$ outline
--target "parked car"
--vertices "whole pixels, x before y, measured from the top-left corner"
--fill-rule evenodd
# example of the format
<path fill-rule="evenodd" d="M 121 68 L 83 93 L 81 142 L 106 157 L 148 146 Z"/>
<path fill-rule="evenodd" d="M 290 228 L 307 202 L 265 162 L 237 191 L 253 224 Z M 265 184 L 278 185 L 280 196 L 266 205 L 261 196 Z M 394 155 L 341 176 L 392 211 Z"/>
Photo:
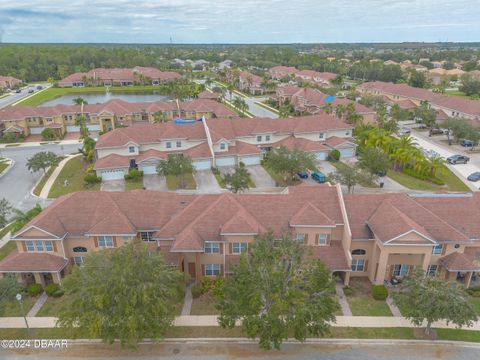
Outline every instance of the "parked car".
<path fill-rule="evenodd" d="M 327 180 L 326 175 L 321 172 L 313 172 L 311 175 L 312 179 L 319 183 L 325 183 Z"/>
<path fill-rule="evenodd" d="M 39 90 L 43 89 L 43 86 L 39 85 L 38 84 L 36 88 Z"/>
<path fill-rule="evenodd" d="M 460 143 L 461 146 L 466 147 L 473 147 L 479 144 L 471 140 L 466 139 L 462 139 Z"/>
<path fill-rule="evenodd" d="M 304 179 L 308 178 L 309 176 L 308 172 L 305 169 L 304 171 L 298 172 L 297 175 L 299 178 Z"/>
<path fill-rule="evenodd" d="M 21 89 L 17 89 L 16 91 L 15 89 L 15 93 L 21 93 Z"/>
<path fill-rule="evenodd" d="M 466 178 L 470 181 L 475 182 L 480 180 L 480 172 L 475 172 L 471 174 Z"/>
<path fill-rule="evenodd" d="M 442 129 L 437 128 L 433 128 L 429 130 L 429 136 L 437 135 L 441 135 L 445 133 L 444 132 Z"/>
<path fill-rule="evenodd" d="M 403 127 L 399 130 L 400 135 L 407 135 L 411 133 L 411 130 L 409 128 Z"/>
<path fill-rule="evenodd" d="M 35 90 L 32 89 L 28 90 L 28 93 L 34 93 L 34 91 Z"/>
<path fill-rule="evenodd" d="M 470 159 L 469 157 L 462 155 L 457 154 L 447 158 L 447 162 L 451 164 L 456 164 L 460 163 L 467 164 Z"/>

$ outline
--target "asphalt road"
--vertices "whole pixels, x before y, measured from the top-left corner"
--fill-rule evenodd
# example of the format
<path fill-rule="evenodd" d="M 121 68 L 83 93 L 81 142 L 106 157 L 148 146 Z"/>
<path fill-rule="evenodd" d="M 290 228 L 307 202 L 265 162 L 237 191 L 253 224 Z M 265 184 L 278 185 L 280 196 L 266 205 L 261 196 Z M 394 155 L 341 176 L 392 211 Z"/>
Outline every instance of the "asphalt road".
<path fill-rule="evenodd" d="M 130 359 L 143 359 L 148 360 L 161 359 L 196 360 L 270 359 L 281 360 L 293 359 L 304 360 L 320 359 L 325 360 L 393 360 L 423 360 L 444 359 L 467 360 L 478 359 L 480 355 L 480 346 L 462 347 L 455 345 L 444 345 L 438 344 L 432 345 L 410 344 L 406 345 L 392 344 L 331 345 L 319 344 L 284 344 L 281 351 L 274 350 L 268 351 L 260 350 L 257 344 L 227 344 L 211 343 L 205 344 L 197 344 L 175 343 L 147 345 L 140 345 L 137 351 L 126 349 L 121 349 L 119 345 L 69 345 L 67 349 L 24 350 L 16 352 L 11 350 L 0 349 L 0 358 L 6 360 L 57 359 L 73 360 L 87 358 L 92 360 L 107 359 L 125 360 Z"/>
<path fill-rule="evenodd" d="M 35 91 L 35 94 L 38 90 L 36 88 L 37 85 L 40 85 L 44 88 L 50 86 L 48 83 L 40 83 L 38 84 L 30 85 L 22 88 L 22 92 L 18 93 L 12 92 L 7 96 L 0 98 L 0 108 L 2 108 L 12 104 L 28 96 L 33 95 L 27 92 L 31 89 Z"/>
<path fill-rule="evenodd" d="M 33 207 L 36 203 L 40 203 L 43 207 L 48 205 L 48 202 L 32 196 L 30 192 L 42 174 L 41 172 L 34 173 L 30 173 L 26 166 L 27 160 L 36 153 L 42 151 L 52 151 L 59 155 L 65 155 L 74 152 L 79 148 L 79 144 L 62 145 L 58 144 L 22 147 L 9 147 L 0 149 L 0 157 L 6 157 L 14 160 L 15 164 L 4 176 L 0 178 L 0 198 L 5 198 L 15 207 L 20 210 L 24 211 Z"/>

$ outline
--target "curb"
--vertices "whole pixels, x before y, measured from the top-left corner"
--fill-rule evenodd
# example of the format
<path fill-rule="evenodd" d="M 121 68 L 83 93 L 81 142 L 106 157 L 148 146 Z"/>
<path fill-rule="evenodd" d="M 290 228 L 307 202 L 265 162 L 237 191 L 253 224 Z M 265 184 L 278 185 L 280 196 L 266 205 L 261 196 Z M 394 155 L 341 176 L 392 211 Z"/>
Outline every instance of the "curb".
<path fill-rule="evenodd" d="M 13 159 L 7 158 L 3 158 L 5 159 L 11 162 L 10 163 L 2 172 L 1 174 L 0 172 L 0 179 L 7 174 L 10 170 L 15 164 L 15 161 Z"/>

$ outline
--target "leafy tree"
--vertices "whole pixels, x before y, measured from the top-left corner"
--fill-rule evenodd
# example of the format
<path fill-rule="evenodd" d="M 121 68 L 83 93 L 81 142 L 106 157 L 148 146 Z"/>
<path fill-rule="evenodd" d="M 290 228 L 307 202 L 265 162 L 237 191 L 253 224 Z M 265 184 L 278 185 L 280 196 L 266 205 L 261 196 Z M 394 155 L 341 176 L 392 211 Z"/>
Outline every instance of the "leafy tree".
<path fill-rule="evenodd" d="M 467 95 L 469 96 L 476 95 L 480 95 L 480 80 L 473 77 L 471 76 L 465 75 L 461 77 L 462 83 L 462 84 L 459 88 L 459 90 L 463 92 Z"/>
<path fill-rule="evenodd" d="M 410 86 L 420 88 L 425 88 L 427 84 L 427 79 L 424 73 L 423 72 L 419 72 L 415 70 L 411 70 L 408 82 Z"/>
<path fill-rule="evenodd" d="M 88 136 L 85 136 L 83 140 L 83 148 L 78 150 L 83 154 L 85 161 L 89 162 L 93 162 L 94 156 L 94 152 L 96 141 L 92 138 Z"/>
<path fill-rule="evenodd" d="M 43 140 L 55 140 L 56 136 L 55 130 L 51 128 L 44 128 L 46 129 L 42 130 L 41 135 Z"/>
<path fill-rule="evenodd" d="M 448 282 L 437 277 L 425 276 L 424 270 L 416 269 L 412 274 L 402 281 L 400 285 L 399 291 L 393 294 L 395 302 L 403 309 L 402 315 L 411 320 L 413 324 L 420 326 L 426 321 L 425 333 L 429 334 L 431 329 L 432 323 L 440 320 L 444 320 L 448 323 L 452 323 L 459 327 L 472 325 L 472 323 L 478 319 L 476 313 L 468 299 L 465 291 L 461 285 L 455 282 Z"/>
<path fill-rule="evenodd" d="M 5 307 L 8 302 L 13 300 L 16 301 L 15 298 L 16 294 L 22 292 L 23 288 L 20 283 L 19 284 L 13 274 L 8 274 L 0 279 L 0 316 L 4 316 Z"/>
<path fill-rule="evenodd" d="M 415 108 L 414 113 L 415 118 L 421 121 L 425 126 L 430 127 L 434 127 L 436 123 L 436 113 L 434 109 L 429 108 L 427 103 L 422 103 L 420 107 Z"/>
<path fill-rule="evenodd" d="M 183 156 L 182 154 L 170 154 L 166 160 L 160 160 L 158 164 L 156 169 L 158 174 L 165 176 L 174 176 L 181 181 L 180 186 L 183 188 L 186 188 L 185 177 L 186 174 L 190 174 L 196 172 L 191 158 L 187 156 Z"/>
<path fill-rule="evenodd" d="M 268 154 L 267 163 L 270 168 L 279 173 L 288 175 L 287 179 L 287 183 L 290 183 L 290 180 L 294 179 L 296 173 L 309 169 L 315 168 L 315 155 L 297 148 L 291 150 L 284 146 L 275 149 Z"/>
<path fill-rule="evenodd" d="M 386 173 L 389 168 L 390 168 L 391 164 L 389 157 L 386 153 L 381 150 L 377 148 L 366 148 L 361 154 L 360 159 L 358 163 L 360 168 L 364 169 L 368 171 L 373 174 Z"/>
<path fill-rule="evenodd" d="M 279 117 L 281 118 L 285 118 L 290 117 L 294 115 L 295 111 L 292 105 L 288 102 L 289 103 L 284 103 L 279 109 Z"/>
<path fill-rule="evenodd" d="M 19 230 L 42 211 L 42 209 L 41 205 L 37 203 L 35 206 L 26 212 L 23 212 L 17 209 L 12 209 L 14 216 L 12 220 L 13 224 L 11 229 L 12 233 L 13 233 Z"/>
<path fill-rule="evenodd" d="M 354 193 L 354 188 L 358 183 L 360 179 L 360 175 L 359 170 L 356 166 L 349 166 L 348 165 L 339 167 L 335 170 L 331 176 L 337 182 L 343 185 L 347 186 L 348 193 Z"/>
<path fill-rule="evenodd" d="M 82 115 L 75 117 L 75 125 L 80 127 L 80 132 L 81 138 L 83 138 L 84 139 L 90 135 L 89 130 L 86 124 L 86 117 Z"/>
<path fill-rule="evenodd" d="M 86 331 L 92 338 L 102 338 L 105 342 L 112 343 L 118 338 L 122 345 L 135 346 L 145 338 L 157 339 L 162 337 L 172 325 L 178 304 L 182 296 L 183 276 L 177 269 L 167 266 L 160 252 L 149 252 L 144 244 L 130 243 L 112 251 L 106 250 L 94 252 L 88 255 L 83 266 L 75 266 L 71 274 L 66 277 L 63 283 L 64 291 L 71 301 L 67 307 L 63 307 L 60 312 L 58 326 L 74 333 L 79 329 Z"/>
<path fill-rule="evenodd" d="M 233 328 L 238 320 L 242 321 L 242 328 L 249 338 L 259 338 L 259 345 L 265 349 L 280 348 L 281 342 L 293 335 L 298 341 L 304 341 L 307 336 L 316 336 L 326 333 L 329 328 L 328 322 L 334 321 L 338 306 L 334 297 L 334 286 L 329 270 L 319 261 L 314 260 L 310 257 L 306 246 L 292 239 L 291 235 L 285 233 L 279 240 L 270 232 L 257 237 L 251 249 L 251 254 L 243 254 L 238 265 L 234 267 L 232 276 L 226 277 L 223 286 L 216 292 L 218 308 L 220 312 L 219 323 L 223 328 Z"/>
<path fill-rule="evenodd" d="M 401 108 L 398 104 L 394 104 L 391 108 L 390 110 L 390 114 L 391 118 L 398 122 L 407 120 L 409 117 L 409 111 Z"/>
<path fill-rule="evenodd" d="M 229 189 L 234 193 L 242 192 L 249 189 L 250 176 L 244 164 L 240 164 L 240 166 L 235 167 L 234 173 L 227 173 L 224 177 L 224 182 Z"/>
<path fill-rule="evenodd" d="M 450 145 L 450 137 L 452 134 L 454 142 L 458 142 L 461 139 L 466 139 L 474 141 L 478 141 L 480 137 L 480 133 L 478 129 L 470 124 L 466 119 L 460 118 L 449 118 L 443 121 L 442 126 L 450 131 L 447 134 Z"/>
<path fill-rule="evenodd" d="M 47 168 L 54 165 L 58 162 L 59 158 L 55 153 L 51 152 L 47 152 L 39 152 L 35 154 L 28 160 L 26 165 L 29 171 L 37 172 L 42 169 L 45 174 Z"/>
<path fill-rule="evenodd" d="M 249 108 L 247 103 L 246 103 L 244 99 L 239 96 L 236 96 L 233 101 L 232 103 L 235 108 L 240 111 L 240 116 L 244 117 Z"/>
<path fill-rule="evenodd" d="M 81 97 L 77 97 L 72 100 L 74 104 L 79 105 L 83 104 L 85 105 L 89 104 L 87 103 L 89 102 Z"/>
<path fill-rule="evenodd" d="M 13 207 L 12 206 L 8 200 L 4 198 L 3 197 L 0 201 L 0 229 L 4 227 L 8 224 L 8 215 L 13 211 Z"/>
<path fill-rule="evenodd" d="M 168 119 L 166 115 L 163 111 L 158 111 L 153 114 L 153 122 L 156 123 L 162 123 L 167 121 Z"/>

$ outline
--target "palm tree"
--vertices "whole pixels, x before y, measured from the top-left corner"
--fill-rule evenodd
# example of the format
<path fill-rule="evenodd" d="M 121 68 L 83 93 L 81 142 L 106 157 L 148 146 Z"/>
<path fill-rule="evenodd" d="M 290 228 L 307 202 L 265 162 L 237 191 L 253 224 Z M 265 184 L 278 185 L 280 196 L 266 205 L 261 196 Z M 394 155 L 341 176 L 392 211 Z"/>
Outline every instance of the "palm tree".
<path fill-rule="evenodd" d="M 227 89 L 227 90 L 229 94 L 229 101 L 232 102 L 232 94 L 235 89 L 235 86 L 232 84 L 228 84 Z"/>
<path fill-rule="evenodd" d="M 235 108 L 240 111 L 240 116 L 244 117 L 243 116 L 247 113 L 245 112 L 249 109 L 248 105 L 242 97 L 236 96 L 232 103 Z"/>
<path fill-rule="evenodd" d="M 330 103 L 327 103 L 322 107 L 326 114 L 331 114 L 333 110 L 332 105 L 332 103 L 328 102 Z"/>
<path fill-rule="evenodd" d="M 87 103 L 89 102 L 81 97 L 77 97 L 72 100 L 74 104 L 79 105 L 83 104 L 85 105 L 89 104 Z"/>
<path fill-rule="evenodd" d="M 336 116 L 340 119 L 342 119 L 344 114 L 345 114 L 346 109 L 345 105 L 341 104 L 340 104 L 335 107 L 335 112 Z"/>
<path fill-rule="evenodd" d="M 434 178 L 439 170 L 442 171 L 445 164 L 445 160 L 442 158 L 438 156 L 437 156 L 430 158 L 430 175 Z"/>
<path fill-rule="evenodd" d="M 153 122 L 156 123 L 162 123 L 167 121 L 168 120 L 166 114 L 162 111 L 158 111 L 154 113 L 153 114 Z"/>

